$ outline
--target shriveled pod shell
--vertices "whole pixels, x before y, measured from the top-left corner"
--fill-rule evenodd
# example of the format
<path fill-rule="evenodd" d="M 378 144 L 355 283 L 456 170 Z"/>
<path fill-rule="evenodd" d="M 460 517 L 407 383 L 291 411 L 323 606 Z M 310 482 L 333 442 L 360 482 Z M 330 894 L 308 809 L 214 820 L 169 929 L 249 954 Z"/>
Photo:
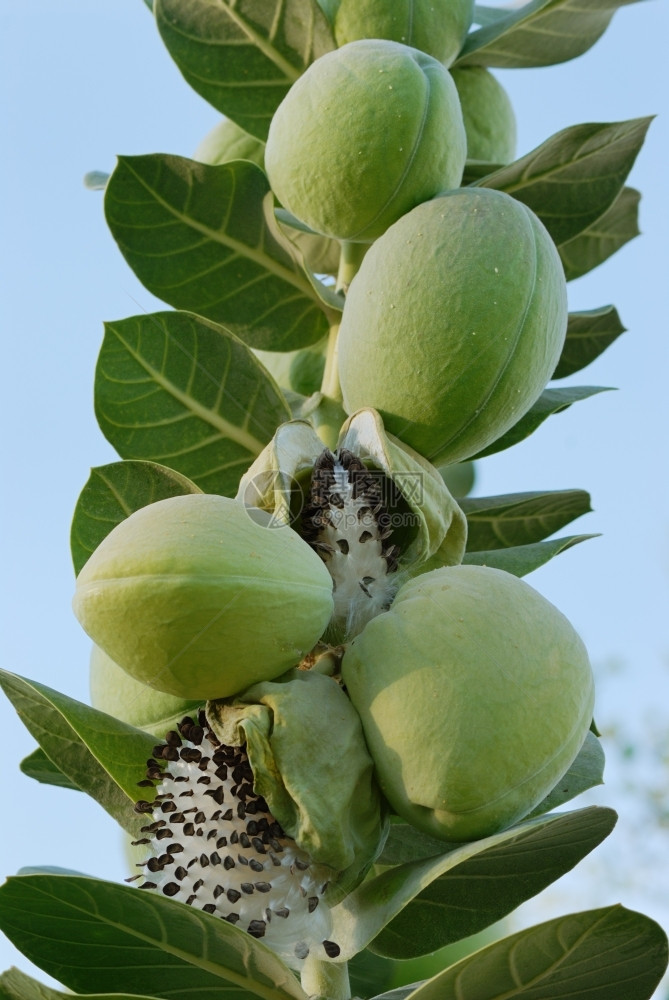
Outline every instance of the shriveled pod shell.
<path fill-rule="evenodd" d="M 592 672 L 584 645 L 567 619 L 533 588 L 514 576 L 491 568 L 463 565 L 439 569 L 413 579 L 400 590 L 390 610 L 371 621 L 345 652 L 342 673 L 349 695 L 360 715 L 381 788 L 398 815 L 426 833 L 450 841 L 466 841 L 491 835 L 512 825 L 532 810 L 552 789 L 576 757 L 590 726 L 594 697 Z"/>
<path fill-rule="evenodd" d="M 334 28 L 335 38 L 339 46 L 358 39 L 368 38 L 387 39 L 403 43 L 426 52 L 448 67 L 459 53 L 472 21 L 474 6 L 472 0 L 379 0 L 339 0 L 334 18 Z"/>
<path fill-rule="evenodd" d="M 134 678 L 158 690 L 193 700 L 232 695 L 259 681 L 274 678 L 298 662 L 315 644 L 332 614 L 332 582 L 320 559 L 290 527 L 270 526 L 269 517 L 226 497 L 196 494 L 166 499 L 138 510 L 114 528 L 90 557 L 78 577 L 73 607 L 80 622 L 96 644 Z"/>
<path fill-rule="evenodd" d="M 472 457 L 516 423 L 537 399 L 555 369 L 565 339 L 567 319 L 566 280 L 557 250 L 544 226 L 528 207 L 503 192 L 482 188 L 462 188 L 422 204 L 398 221 L 369 249 L 347 295 L 339 336 L 339 366 L 344 405 L 349 414 L 366 405 L 380 411 L 387 429 L 439 466 Z"/>
<path fill-rule="evenodd" d="M 441 63 L 419 50 L 394 42 L 382 40 L 357 40 L 318 59 L 293 85 L 273 116 L 266 147 L 265 165 L 273 189 L 281 204 L 314 231 L 345 241 L 370 243 L 407 211 L 445 189 L 456 187 L 460 182 L 466 154 L 466 142 L 459 101 L 451 76 Z"/>

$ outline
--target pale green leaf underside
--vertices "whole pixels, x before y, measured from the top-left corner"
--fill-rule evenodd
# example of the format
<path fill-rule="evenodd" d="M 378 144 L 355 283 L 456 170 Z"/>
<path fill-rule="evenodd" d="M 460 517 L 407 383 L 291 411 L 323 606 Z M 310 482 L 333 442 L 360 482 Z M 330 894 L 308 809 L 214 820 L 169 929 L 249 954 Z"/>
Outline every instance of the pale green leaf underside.
<path fill-rule="evenodd" d="M 457 60 L 456 65 L 476 65 L 511 68 L 526 68 L 558 64 L 577 57 L 585 52 L 601 37 L 618 7 L 632 3 L 636 0 L 559 0 L 531 0 L 519 9 L 500 11 L 482 5 L 476 8 L 475 19 L 482 27 L 470 33 Z"/>
<path fill-rule="evenodd" d="M 118 991 L 132 993 L 141 984 L 149 984 L 153 996 L 173 1000 L 249 1000 L 249 994 L 267 1000 L 305 1000 L 305 995 L 291 971 L 268 949 L 245 932 L 223 920 L 157 894 L 81 876 L 33 874 L 10 878 L 0 890 L 0 925 L 12 942 L 34 963 L 74 991 L 93 992 L 108 988 L 111 976 Z"/>
<path fill-rule="evenodd" d="M 290 252 L 290 243 L 277 239 L 272 196 L 266 176 L 255 163 L 239 160 L 213 166 L 165 153 L 120 158 L 105 191 L 106 221 L 128 264 L 149 291 L 176 309 L 186 310 L 221 324 L 255 349 L 294 350 L 319 341 L 328 330 L 328 321 L 315 279 L 311 279 Z"/>
<path fill-rule="evenodd" d="M 249 133 L 264 141 L 275 110 L 291 86 L 311 62 L 335 46 L 326 17 L 315 0 L 264 0 L 260 3 L 249 0 L 154 0 L 157 25 L 164 43 L 185 79 L 207 101 Z"/>
<path fill-rule="evenodd" d="M 469 935 L 488 926 L 569 869 L 608 835 L 615 821 L 615 812 L 594 807 L 570 814 L 547 816 L 517 826 L 500 834 L 458 847 L 445 854 L 401 865 L 365 882 L 333 909 L 333 936 L 346 958 L 372 944 L 372 949 L 382 954 L 406 958 L 425 953 Z M 523 871 L 526 878 L 517 877 Z"/>
<path fill-rule="evenodd" d="M 565 388 L 549 388 L 544 391 L 539 398 L 520 420 L 503 435 L 472 458 L 477 459 L 496 453 L 514 445 L 526 438 L 551 415 L 563 411 L 574 403 L 605 391 L 611 391 L 610 387 L 577 386 Z"/>
<path fill-rule="evenodd" d="M 59 991 L 40 983 L 16 968 L 12 968 L 0 975 L 0 999 L 5 1000 L 68 1000 L 73 994 Z M 114 993 L 104 993 L 86 994 L 86 1000 L 155 1000 L 155 998 L 145 994 L 112 992 Z"/>
<path fill-rule="evenodd" d="M 146 761 L 151 755 L 156 740 L 146 733 L 38 683 L 0 670 L 0 683 L 24 724 L 52 762 L 71 782 L 90 795 L 131 834 L 136 835 L 145 820 L 134 812 L 133 805 L 140 796 L 137 784 L 145 775 Z"/>
<path fill-rule="evenodd" d="M 587 366 L 594 360 L 626 330 L 614 306 L 609 305 L 600 308 L 569 314 L 566 338 L 558 365 L 552 377 L 558 379 L 571 375 Z"/>
<path fill-rule="evenodd" d="M 632 239 L 639 235 L 638 212 L 641 195 L 635 188 L 624 187 L 608 210 L 576 237 L 561 244 L 558 248 L 568 282 L 582 276 L 601 264 Z"/>
<path fill-rule="evenodd" d="M 618 905 L 563 916 L 520 932 L 490 945 L 457 963 L 409 993 L 411 1000 L 649 1000 L 667 967 L 667 939 L 661 928 L 650 918 Z"/>
<path fill-rule="evenodd" d="M 581 535 L 565 536 L 555 539 L 501 549 L 492 549 L 465 553 L 463 564 L 486 566 L 502 570 L 518 577 L 522 577 L 539 568 L 556 556 L 583 541 L 599 536 L 595 534 L 579 534 Z"/>
<path fill-rule="evenodd" d="M 290 418 L 290 412 L 278 386 L 250 350 L 233 335 L 198 316 L 176 311 L 134 317 L 108 324 L 96 370 L 95 393 L 96 414 L 102 431 L 123 458 L 153 461 L 183 474 L 205 492 L 234 495 L 241 475 L 270 440 L 279 424 Z"/>
<path fill-rule="evenodd" d="M 130 460 L 93 468 L 76 504 L 71 529 L 70 542 L 74 568 L 77 575 L 94 550 L 114 527 L 136 510 L 160 500 L 175 496 L 202 492 L 199 488 L 188 479 L 173 470 L 155 463 Z"/>
<path fill-rule="evenodd" d="M 459 502 L 467 517 L 468 525 L 467 551 L 499 549 L 528 544 L 542 540 L 591 510 L 589 494 L 581 489 L 558 491 L 523 493 L 492 497 L 462 498 Z"/>

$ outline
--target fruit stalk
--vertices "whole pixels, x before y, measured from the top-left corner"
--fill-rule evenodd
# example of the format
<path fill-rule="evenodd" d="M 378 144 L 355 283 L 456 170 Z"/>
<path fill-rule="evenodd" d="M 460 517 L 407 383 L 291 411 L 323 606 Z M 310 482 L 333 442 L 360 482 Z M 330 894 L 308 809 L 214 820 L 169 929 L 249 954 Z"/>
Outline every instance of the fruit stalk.
<path fill-rule="evenodd" d="M 351 994 L 347 963 L 331 963 L 309 956 L 305 961 L 301 973 L 301 983 L 302 987 L 309 997 L 326 998 L 330 1000 L 350 1000 Z"/>

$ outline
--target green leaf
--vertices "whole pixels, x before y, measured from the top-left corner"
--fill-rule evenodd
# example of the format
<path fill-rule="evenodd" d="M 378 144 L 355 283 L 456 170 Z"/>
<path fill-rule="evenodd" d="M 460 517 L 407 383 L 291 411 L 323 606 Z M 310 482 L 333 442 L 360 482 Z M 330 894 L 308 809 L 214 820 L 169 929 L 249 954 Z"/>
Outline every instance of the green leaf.
<path fill-rule="evenodd" d="M 503 435 L 472 458 L 474 460 L 496 453 L 514 445 L 527 437 L 551 415 L 563 411 L 575 402 L 585 399 L 602 392 L 613 391 L 610 387 L 579 386 L 563 388 L 550 388 L 545 390 L 534 405 L 526 412 L 524 416 Z"/>
<path fill-rule="evenodd" d="M 641 147 L 652 118 L 647 117 L 615 123 L 591 123 L 572 126 L 560 131 L 525 156 L 477 181 L 477 185 L 504 191 L 529 206 L 545 225 L 556 244 L 561 245 L 583 233 L 605 214 L 618 196 Z"/>
<path fill-rule="evenodd" d="M 171 155 L 154 154 L 120 158 L 107 186 L 105 208 L 108 225 L 130 267 L 149 291 L 175 308 L 189 311 L 223 325 L 253 348 L 288 351 L 314 344 L 327 333 L 329 322 L 323 298 L 330 302 L 333 294 L 303 270 L 290 242 L 281 234 L 273 213 L 273 199 L 265 173 L 256 165 L 243 159 L 213 166 Z"/>
<path fill-rule="evenodd" d="M 173 470 L 152 462 L 134 461 L 124 461 L 93 468 L 89 478 L 78 499 L 74 513 L 70 537 L 71 550 L 75 573 L 78 574 L 94 550 L 113 528 L 135 511 L 154 502 L 170 497 L 202 492 L 197 486 L 184 476 Z"/>
<path fill-rule="evenodd" d="M 639 235 L 638 210 L 641 194 L 631 187 L 624 187 L 608 210 L 576 237 L 561 244 L 558 249 L 568 281 L 578 278 L 601 264 L 632 239 Z"/>
<path fill-rule="evenodd" d="M 579 0 L 531 0 L 518 10 L 498 12 L 485 7 L 476 7 L 475 21 L 483 27 L 469 34 L 455 65 L 475 65 L 514 68 L 547 66 L 564 62 L 579 56 L 589 49 L 601 37 L 618 7 L 632 3 L 636 0 L 589 0 L 585 5 Z"/>
<path fill-rule="evenodd" d="M 484 27 L 490 24 L 495 24 L 497 21 L 506 19 L 508 13 L 506 9 L 502 8 L 493 8 L 483 5 L 475 4 L 474 11 L 473 23 L 479 26 Z"/>
<path fill-rule="evenodd" d="M 487 566 L 503 570 L 518 577 L 522 577 L 537 569 L 559 554 L 579 543 L 599 536 L 595 534 L 580 534 L 582 535 L 566 536 L 556 539 L 502 549 L 486 550 L 466 553 L 463 559 L 463 563 L 467 564 Z"/>
<path fill-rule="evenodd" d="M 468 525 L 467 551 L 499 549 L 529 544 L 546 538 L 573 520 L 591 511 L 589 494 L 582 490 L 563 490 L 565 491 L 533 492 L 478 498 L 462 498 L 459 502 L 467 517 Z"/>
<path fill-rule="evenodd" d="M 477 932 L 495 922 L 569 870 L 609 834 L 617 817 L 613 810 L 591 807 L 573 813 L 549 816 L 523 823 L 500 834 L 458 847 L 448 853 L 400 865 L 364 882 L 333 909 L 333 938 L 341 946 L 343 959 L 368 946 L 376 953 L 396 958 L 409 958 L 428 953 Z"/>
<path fill-rule="evenodd" d="M 560 359 L 552 378 L 559 379 L 570 375 L 584 368 L 594 360 L 626 330 L 614 306 L 609 305 L 595 309 L 569 314 L 566 338 Z"/>
<path fill-rule="evenodd" d="M 199 996 L 208 1000 L 249 1000 L 249 994 L 268 1000 L 307 1000 L 292 972 L 272 952 L 246 932 L 221 919 L 157 894 L 81 876 L 30 874 L 10 878 L 0 890 L 0 925 L 9 938 L 31 961 L 73 990 L 87 992 L 107 988 L 112 969 L 115 990 L 131 992 L 146 982 L 155 997 L 173 1000 L 192 1000 Z"/>
<path fill-rule="evenodd" d="M 552 811 L 573 798 L 590 788 L 603 783 L 603 776 L 605 761 L 604 753 L 600 741 L 593 732 L 589 731 L 578 755 L 566 773 L 551 791 L 547 797 L 528 815 L 528 819 Z"/>
<path fill-rule="evenodd" d="M 96 370 L 95 393 L 96 414 L 103 433 L 123 458 L 153 461 L 177 470 L 206 492 L 235 495 L 240 477 L 272 437 L 278 425 L 290 418 L 290 411 L 278 386 L 249 349 L 229 332 L 201 318 L 186 313 L 163 312 L 108 323 Z"/>
<path fill-rule="evenodd" d="M 24 724 L 50 759 L 71 782 L 90 795 L 131 834 L 136 836 L 144 820 L 133 810 L 134 803 L 139 797 L 137 783 L 144 777 L 147 759 L 151 756 L 155 738 L 39 683 L 0 670 L 0 684 Z"/>
<path fill-rule="evenodd" d="M 41 783 L 48 784 L 73 790 L 80 791 L 80 787 L 64 774 L 50 759 L 40 747 L 39 747 L 20 762 L 20 770 L 28 776 Z"/>
<path fill-rule="evenodd" d="M 64 993 L 40 983 L 16 968 L 12 968 L 0 975 L 0 1000 L 67 1000 L 73 996 L 70 992 Z M 156 1000 L 146 994 L 139 995 L 135 993 L 122 993 L 114 992 L 113 994 L 107 993 L 86 994 L 86 1000 Z"/>
<path fill-rule="evenodd" d="M 667 967 L 667 939 L 662 929 L 650 918 L 618 905 L 564 916 L 522 931 L 490 945 L 450 967 L 409 994 L 412 1000 L 564 1000 L 649 1000 Z"/>
<path fill-rule="evenodd" d="M 155 0 L 154 6 L 158 29 L 169 52 L 185 79 L 197 93 L 250 134 L 264 141 L 274 112 L 292 84 L 314 60 L 335 47 L 330 27 L 316 0 L 229 0 Z"/>

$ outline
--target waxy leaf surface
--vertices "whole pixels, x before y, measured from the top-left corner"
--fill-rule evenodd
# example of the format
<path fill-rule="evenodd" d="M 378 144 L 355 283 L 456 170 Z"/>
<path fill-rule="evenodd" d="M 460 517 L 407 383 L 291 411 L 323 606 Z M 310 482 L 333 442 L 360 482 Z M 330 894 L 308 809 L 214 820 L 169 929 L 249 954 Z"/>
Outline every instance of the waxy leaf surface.
<path fill-rule="evenodd" d="M 81 876 L 33 874 L 10 878 L 0 890 L 0 925 L 12 942 L 33 962 L 69 988 L 86 993 L 108 989 L 112 976 L 116 991 L 131 993 L 150 984 L 152 997 L 176 1000 L 248 1000 L 249 994 L 267 1000 L 305 1000 L 305 995 L 292 973 L 276 955 L 244 931 L 223 920 L 160 895 Z"/>
<path fill-rule="evenodd" d="M 612 810 L 591 807 L 574 813 L 542 817 L 488 838 L 458 847 L 440 855 L 403 864 L 366 881 L 333 909 L 333 938 L 342 947 L 342 957 L 348 957 L 368 945 L 377 953 L 396 958 L 408 958 L 428 953 L 486 928 L 570 869 L 609 834 L 617 817 Z"/>
<path fill-rule="evenodd" d="M 544 565 L 557 555 L 581 542 L 599 536 L 595 534 L 582 534 L 571 536 L 564 536 L 560 538 L 501 549 L 491 549 L 466 553 L 463 559 L 464 564 L 487 566 L 505 571 L 518 577 L 522 577 Z"/>
<path fill-rule="evenodd" d="M 596 309 L 570 313 L 568 319 L 567 335 L 557 367 L 552 377 L 556 379 L 568 376 L 584 368 L 594 360 L 627 329 L 622 324 L 616 308 L 609 305 Z"/>
<path fill-rule="evenodd" d="M 633 188 L 625 186 L 607 211 L 577 236 L 559 245 L 558 249 L 567 281 L 578 278 L 601 264 L 628 242 L 639 235 L 638 212 L 641 194 Z"/>
<path fill-rule="evenodd" d="M 290 242 L 280 233 L 273 212 L 273 199 L 266 176 L 256 164 L 240 160 L 213 166 L 164 153 L 120 158 L 106 189 L 105 209 L 108 225 L 130 267 L 150 292 L 174 307 L 198 314 L 224 326 L 253 348 L 291 351 L 319 341 L 328 330 L 328 318 L 317 287 L 328 301 L 332 294 L 304 271 Z"/>
<path fill-rule="evenodd" d="M 131 834 L 136 835 L 146 820 L 133 811 L 134 802 L 141 797 L 148 798 L 150 789 L 139 790 L 136 783 L 144 777 L 147 759 L 151 757 L 155 739 L 146 733 L 38 683 L 0 670 L 0 684 L 27 728 L 56 766 L 72 782 L 92 797 Z"/>
<path fill-rule="evenodd" d="M 547 796 L 526 818 L 531 818 L 552 811 L 586 790 L 603 783 L 605 756 L 600 741 L 594 733 L 589 730 L 582 747 L 569 769 Z"/>
<path fill-rule="evenodd" d="M 558 132 L 528 154 L 476 182 L 478 186 L 489 187 L 506 192 L 526 204 L 541 219 L 558 247 L 586 231 L 610 209 L 618 195 L 642 145 L 652 117 L 613 123 L 590 123 L 572 126 Z"/>
<path fill-rule="evenodd" d="M 175 496 L 202 492 L 197 486 L 184 476 L 166 467 L 150 462 L 128 460 L 94 468 L 78 499 L 73 516 L 70 539 L 72 558 L 77 575 L 92 553 L 112 529 L 136 510 L 160 500 Z"/>
<path fill-rule="evenodd" d="M 573 520 L 591 511 L 589 494 L 582 490 L 565 490 L 561 491 L 523 493 L 492 497 L 462 498 L 459 502 L 467 517 L 468 525 L 467 550 L 472 551 L 499 549 L 524 545 L 543 540 Z"/>
<path fill-rule="evenodd" d="M 476 65 L 513 68 L 546 66 L 568 61 L 583 54 L 601 37 L 617 9 L 636 0 L 590 0 L 585 4 L 580 0 L 531 0 L 519 9 L 501 11 L 481 5 L 475 8 L 475 22 L 482 27 L 470 33 L 456 62 L 457 65 Z"/>
<path fill-rule="evenodd" d="M 494 943 L 455 964 L 408 994 L 411 1000 L 649 1000 L 667 967 L 667 939 L 661 928 L 650 918 L 618 906 L 567 915 L 535 926 Z"/>
<path fill-rule="evenodd" d="M 54 785 L 72 790 L 81 791 L 80 787 L 64 774 L 50 759 L 42 749 L 38 747 L 20 762 L 20 770 L 28 776 L 41 783 Z"/>
<path fill-rule="evenodd" d="M 108 323 L 96 370 L 95 391 L 96 414 L 103 433 L 123 458 L 152 461 L 176 470 L 206 492 L 234 496 L 240 477 L 272 437 L 278 425 L 290 418 L 290 411 L 278 386 L 249 349 L 228 331 L 189 313 L 164 312 Z"/>
<path fill-rule="evenodd" d="M 45 985 L 30 977 L 16 968 L 12 968 L 0 975 L 0 1000 L 67 1000 L 73 996 L 70 992 L 64 993 Z M 86 1000 L 156 1000 L 146 994 L 140 995 L 136 993 L 131 994 L 114 992 L 114 993 L 79 994 L 79 996 L 85 996 Z"/>
<path fill-rule="evenodd" d="M 315 0 L 263 0 L 262 4 L 249 0 L 155 0 L 154 7 L 158 29 L 167 48 L 187 82 L 207 101 L 246 131 L 264 140 L 274 111 L 290 87 L 314 59 L 335 47 L 326 17 Z"/>
<path fill-rule="evenodd" d="M 574 403 L 605 391 L 611 391 L 610 387 L 577 386 L 565 388 L 549 388 L 544 391 L 539 398 L 520 420 L 503 435 L 472 458 L 479 459 L 503 450 L 525 439 L 551 415 L 563 411 Z"/>

